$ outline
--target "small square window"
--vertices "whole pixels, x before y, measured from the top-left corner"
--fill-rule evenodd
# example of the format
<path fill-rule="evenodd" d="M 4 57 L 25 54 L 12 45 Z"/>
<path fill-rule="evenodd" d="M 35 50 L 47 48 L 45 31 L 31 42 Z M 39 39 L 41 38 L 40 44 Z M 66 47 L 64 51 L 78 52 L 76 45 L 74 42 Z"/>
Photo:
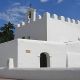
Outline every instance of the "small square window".
<path fill-rule="evenodd" d="M 26 53 L 31 53 L 31 51 L 30 50 L 26 50 Z"/>

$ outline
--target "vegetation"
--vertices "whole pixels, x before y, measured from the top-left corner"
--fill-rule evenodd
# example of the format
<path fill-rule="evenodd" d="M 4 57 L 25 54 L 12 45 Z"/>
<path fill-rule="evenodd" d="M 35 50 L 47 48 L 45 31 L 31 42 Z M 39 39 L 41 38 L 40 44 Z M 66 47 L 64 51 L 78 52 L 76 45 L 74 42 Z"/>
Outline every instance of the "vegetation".
<path fill-rule="evenodd" d="M 12 23 L 8 22 L 7 24 L 4 24 L 4 26 L 0 28 L 0 43 L 3 43 L 14 39 L 14 31 L 15 27 L 14 26 Z"/>

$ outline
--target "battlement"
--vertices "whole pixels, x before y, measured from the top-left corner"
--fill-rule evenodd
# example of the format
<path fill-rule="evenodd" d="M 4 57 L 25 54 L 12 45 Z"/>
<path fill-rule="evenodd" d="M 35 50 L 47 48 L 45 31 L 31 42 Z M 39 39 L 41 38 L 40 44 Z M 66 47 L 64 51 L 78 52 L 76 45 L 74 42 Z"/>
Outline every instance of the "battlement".
<path fill-rule="evenodd" d="M 77 24 L 79 24 L 80 22 L 79 20 L 71 19 L 72 18 L 67 18 L 63 16 L 59 16 L 56 14 L 50 14 L 49 12 L 45 12 L 43 15 L 43 18 L 45 16 L 49 18 L 55 19 L 56 20 L 60 20 L 66 22 Z"/>
<path fill-rule="evenodd" d="M 34 13 L 32 16 L 31 22 L 29 17 L 27 22 L 22 22 L 22 23 L 17 25 L 17 27 L 23 26 L 27 23 L 35 22 L 36 21 L 42 19 L 51 19 L 49 18 L 56 20 L 58 20 L 64 22 L 70 23 L 73 24 L 71 23 L 76 24 L 80 24 L 80 20 L 77 20 L 69 18 L 70 17 L 67 18 L 63 16 L 59 16 L 56 14 L 51 14 L 48 12 L 43 13 L 43 15 L 36 15 L 36 10 L 31 9 L 32 11 L 32 13 Z M 35 19 L 35 20 L 34 21 L 34 19 Z"/>
<path fill-rule="evenodd" d="M 80 22 L 80 20 L 70 19 L 72 18 L 61 16 L 56 15 L 58 14 L 51 14 L 48 12 L 46 12 L 42 15 L 37 15 L 37 16 L 36 20 L 46 18 L 44 17 L 51 18 L 57 20 L 62 20 L 60 21 L 67 22 L 77 24 L 79 24 Z"/>
<path fill-rule="evenodd" d="M 17 24 L 17 27 L 25 26 L 26 24 L 27 23 L 22 21 L 20 24 Z"/>

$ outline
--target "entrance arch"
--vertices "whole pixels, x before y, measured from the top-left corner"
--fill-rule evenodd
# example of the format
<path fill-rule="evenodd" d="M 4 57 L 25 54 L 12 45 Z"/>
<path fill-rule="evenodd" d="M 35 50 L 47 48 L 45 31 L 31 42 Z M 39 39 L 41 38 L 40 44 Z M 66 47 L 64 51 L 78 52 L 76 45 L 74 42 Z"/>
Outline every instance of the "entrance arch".
<path fill-rule="evenodd" d="M 48 53 L 44 52 L 40 54 L 40 67 L 50 67 L 50 57 Z"/>

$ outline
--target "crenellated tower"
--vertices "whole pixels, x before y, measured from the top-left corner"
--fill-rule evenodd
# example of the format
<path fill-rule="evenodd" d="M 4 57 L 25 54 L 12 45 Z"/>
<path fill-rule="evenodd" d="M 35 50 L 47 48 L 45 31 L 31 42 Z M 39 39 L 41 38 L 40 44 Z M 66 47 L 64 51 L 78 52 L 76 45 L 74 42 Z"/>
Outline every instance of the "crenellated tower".
<path fill-rule="evenodd" d="M 53 42 L 51 41 L 58 42 L 66 42 L 70 41 L 68 42 L 78 41 L 80 37 L 80 21 L 78 20 L 73 19 L 69 18 L 65 18 L 64 16 L 59 16 L 56 14 L 51 14 L 48 12 L 44 12 L 44 14 L 42 15 L 37 15 L 36 9 L 35 9 L 31 7 L 29 7 L 27 11 L 27 17 L 28 21 L 27 22 L 23 22 L 20 24 L 18 24 L 18 28 L 16 30 L 15 34 L 15 38 L 20 38 L 25 37 L 27 39 L 29 37 L 31 38 L 29 39 L 40 40 L 46 41 L 50 41 Z"/>

